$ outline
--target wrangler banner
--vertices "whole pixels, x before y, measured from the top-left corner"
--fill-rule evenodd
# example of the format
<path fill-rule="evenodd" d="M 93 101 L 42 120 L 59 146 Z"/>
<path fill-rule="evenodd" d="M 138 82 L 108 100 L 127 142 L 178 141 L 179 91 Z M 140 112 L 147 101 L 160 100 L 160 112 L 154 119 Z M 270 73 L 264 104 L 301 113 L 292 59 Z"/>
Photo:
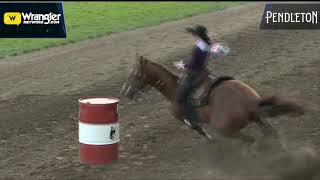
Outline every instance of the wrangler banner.
<path fill-rule="evenodd" d="M 66 32 L 63 12 L 62 3 L 0 3 L 0 38 L 66 38 Z"/>

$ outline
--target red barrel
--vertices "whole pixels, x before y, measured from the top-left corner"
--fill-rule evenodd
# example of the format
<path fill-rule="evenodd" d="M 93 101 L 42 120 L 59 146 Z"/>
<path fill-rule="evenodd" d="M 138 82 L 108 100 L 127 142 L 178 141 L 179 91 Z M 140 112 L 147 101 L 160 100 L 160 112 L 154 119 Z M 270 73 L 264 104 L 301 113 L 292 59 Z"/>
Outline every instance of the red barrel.
<path fill-rule="evenodd" d="M 79 152 L 80 162 L 86 164 L 107 164 L 112 162 L 118 159 L 119 134 L 118 109 L 118 105 L 119 99 L 111 97 L 89 97 L 91 98 L 79 99 L 79 144 L 80 142 Z"/>

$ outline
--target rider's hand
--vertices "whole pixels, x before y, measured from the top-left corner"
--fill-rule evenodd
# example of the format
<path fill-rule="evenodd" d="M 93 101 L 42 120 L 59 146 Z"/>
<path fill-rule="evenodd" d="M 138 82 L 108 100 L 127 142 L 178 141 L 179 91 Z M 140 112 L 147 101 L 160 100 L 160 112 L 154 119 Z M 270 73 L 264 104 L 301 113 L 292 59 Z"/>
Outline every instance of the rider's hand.
<path fill-rule="evenodd" d="M 174 62 L 174 66 L 180 70 L 184 70 L 185 68 L 184 67 L 185 63 L 184 65 L 183 61 L 178 61 L 180 62 Z"/>

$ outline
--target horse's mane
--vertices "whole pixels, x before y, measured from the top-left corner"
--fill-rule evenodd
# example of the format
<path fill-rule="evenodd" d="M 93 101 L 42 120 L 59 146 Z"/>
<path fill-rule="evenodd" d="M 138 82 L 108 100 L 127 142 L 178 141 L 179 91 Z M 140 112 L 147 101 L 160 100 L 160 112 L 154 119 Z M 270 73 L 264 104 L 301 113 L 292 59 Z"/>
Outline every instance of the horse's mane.
<path fill-rule="evenodd" d="M 173 72 L 169 71 L 168 69 L 161 65 L 157 63 L 147 59 L 146 60 L 145 58 L 146 62 L 158 67 L 166 72 L 171 76 L 172 76 L 173 79 L 177 81 L 179 78 L 179 76 Z"/>

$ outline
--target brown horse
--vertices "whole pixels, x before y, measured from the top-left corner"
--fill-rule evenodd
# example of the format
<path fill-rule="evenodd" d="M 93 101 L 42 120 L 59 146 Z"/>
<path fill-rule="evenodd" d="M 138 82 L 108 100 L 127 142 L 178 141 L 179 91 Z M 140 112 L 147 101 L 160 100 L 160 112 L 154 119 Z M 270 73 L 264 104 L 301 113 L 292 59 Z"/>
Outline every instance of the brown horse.
<path fill-rule="evenodd" d="M 252 137 L 240 133 L 240 130 L 245 127 L 251 122 L 258 124 L 264 135 L 277 135 L 276 131 L 264 117 L 273 117 L 283 115 L 300 115 L 304 114 L 305 110 L 302 105 L 290 99 L 276 95 L 265 98 L 261 98 L 257 93 L 257 92 L 241 81 L 235 80 L 230 80 L 221 83 L 210 92 L 208 104 L 197 108 L 197 112 L 204 123 L 210 123 L 217 132 L 223 137 L 236 137 L 246 141 L 255 141 Z M 149 85 L 155 88 L 163 94 L 167 100 L 171 102 L 170 110 L 175 117 L 183 122 L 183 117 L 176 101 L 176 91 L 179 77 L 158 64 L 148 60 L 142 56 L 137 56 L 137 62 L 135 66 L 123 87 L 120 93 L 126 97 L 132 99 L 135 93 Z"/>

